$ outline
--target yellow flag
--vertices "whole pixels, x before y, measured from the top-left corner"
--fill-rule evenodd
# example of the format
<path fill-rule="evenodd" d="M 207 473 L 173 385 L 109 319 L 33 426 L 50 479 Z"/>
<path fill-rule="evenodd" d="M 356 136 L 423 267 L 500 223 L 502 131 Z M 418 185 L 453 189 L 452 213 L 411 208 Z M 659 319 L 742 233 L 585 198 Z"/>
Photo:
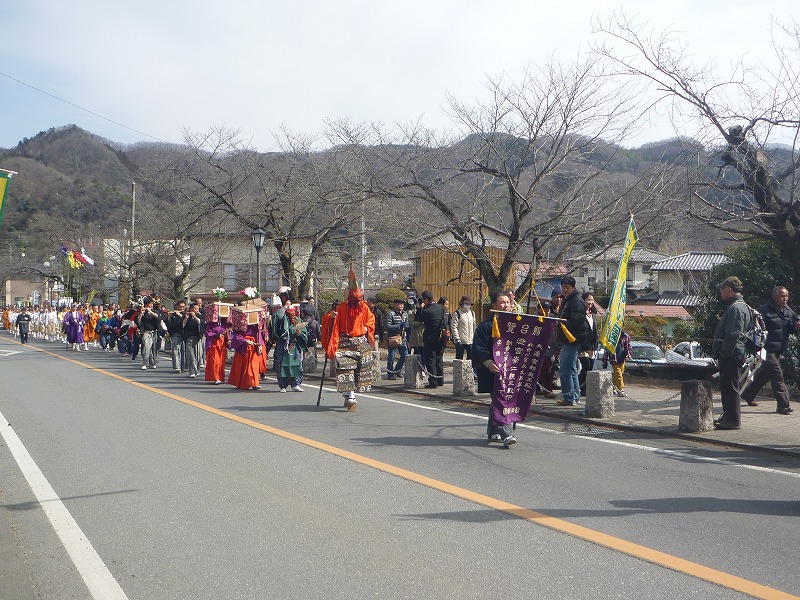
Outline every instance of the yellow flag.
<path fill-rule="evenodd" d="M 606 318 L 600 336 L 600 343 L 610 352 L 614 352 L 622 332 L 625 314 L 626 298 L 626 283 L 628 262 L 634 246 L 638 240 L 638 237 L 632 215 L 630 221 L 613 289 L 610 299 Z"/>
<path fill-rule="evenodd" d="M 2 223 L 2 219 L 5 206 L 6 202 L 7 189 L 8 183 L 11 177 L 10 173 L 0 170 L 0 224 Z"/>

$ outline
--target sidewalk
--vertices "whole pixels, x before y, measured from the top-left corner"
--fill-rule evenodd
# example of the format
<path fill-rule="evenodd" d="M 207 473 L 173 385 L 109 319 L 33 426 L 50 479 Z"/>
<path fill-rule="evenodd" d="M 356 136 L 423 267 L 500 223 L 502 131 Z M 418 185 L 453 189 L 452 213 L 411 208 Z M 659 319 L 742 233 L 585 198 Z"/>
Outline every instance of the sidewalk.
<path fill-rule="evenodd" d="M 757 399 L 759 406 L 742 405 L 742 429 L 730 431 L 716 430 L 697 433 L 685 433 L 678 430 L 680 402 L 680 382 L 662 384 L 654 384 L 629 377 L 630 381 L 625 387 L 626 398 L 615 398 L 615 416 L 607 419 L 596 419 L 583 416 L 583 403 L 577 407 L 564 407 L 556 405 L 560 395 L 553 399 L 538 397 L 529 414 L 528 421 L 534 421 L 537 415 L 660 435 L 800 458 L 800 403 L 792 402 L 795 412 L 787 416 L 775 413 L 776 403 L 767 387 Z M 383 364 L 382 379 L 372 386 L 377 390 L 393 393 L 403 393 L 489 406 L 489 394 L 479 394 L 468 397 L 453 397 L 452 365 L 446 358 L 444 373 L 444 385 L 435 389 L 404 389 L 402 379 L 387 380 Z M 719 392 L 715 390 L 714 401 L 715 417 L 721 413 Z M 318 380 L 319 372 L 311 375 Z"/>

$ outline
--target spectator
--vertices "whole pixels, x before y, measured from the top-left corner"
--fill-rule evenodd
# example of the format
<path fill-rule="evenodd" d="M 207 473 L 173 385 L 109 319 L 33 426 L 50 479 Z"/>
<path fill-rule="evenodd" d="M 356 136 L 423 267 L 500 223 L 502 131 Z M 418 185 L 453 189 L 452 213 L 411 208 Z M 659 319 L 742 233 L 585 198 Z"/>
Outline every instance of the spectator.
<path fill-rule="evenodd" d="M 712 345 L 712 357 L 719 361 L 719 382 L 723 412 L 720 418 L 714 421 L 715 428 L 723 430 L 737 430 L 741 428 L 741 406 L 740 383 L 743 374 L 746 352 L 743 333 L 752 327 L 752 319 L 749 306 L 742 299 L 742 281 L 737 277 L 729 277 L 716 286 L 725 307 L 723 314 L 716 328 Z"/>
<path fill-rule="evenodd" d="M 525 314 L 525 310 L 523 308 L 516 300 L 514 291 L 510 289 L 506 289 L 504 293 L 509 298 L 510 304 L 510 312 L 514 312 L 518 314 Z"/>
<path fill-rule="evenodd" d="M 424 326 L 422 360 L 428 375 L 428 383 L 425 388 L 436 388 L 443 385 L 443 347 L 441 337 L 441 333 L 446 324 L 445 317 L 445 312 L 443 304 L 433 302 L 433 294 L 427 290 L 421 293 L 422 305 L 415 315 L 415 321 L 421 321 Z"/>
<path fill-rule="evenodd" d="M 377 305 L 377 299 L 374 297 L 370 297 L 366 300 L 368 305 L 375 318 L 375 331 L 376 345 L 380 345 L 383 341 L 384 337 L 384 331 L 385 321 L 383 311 L 380 310 Z"/>
<path fill-rule="evenodd" d="M 587 325 L 587 335 L 584 341 L 581 345 L 579 355 L 580 371 L 579 376 L 580 392 L 580 396 L 586 397 L 586 383 L 587 373 L 593 369 L 595 360 L 598 343 L 597 310 L 595 303 L 593 294 L 589 292 L 585 292 L 582 296 L 586 309 L 585 310 Z"/>
<path fill-rule="evenodd" d="M 588 335 L 588 325 L 586 317 L 586 306 L 576 287 L 576 282 L 573 277 L 569 276 L 562 279 L 561 284 L 564 299 L 558 316 L 565 321 L 556 331 L 556 335 L 561 345 L 560 365 L 559 369 L 562 397 L 558 404 L 564 406 L 574 406 L 579 402 L 580 386 L 578 371 L 578 354 Z"/>
<path fill-rule="evenodd" d="M 393 309 L 387 313 L 385 324 L 385 330 L 389 340 L 388 345 L 387 372 L 388 379 L 393 380 L 402 372 L 408 350 L 407 345 L 408 340 L 406 335 L 409 319 L 409 315 L 404 309 L 405 299 L 399 298 L 394 300 L 393 305 Z M 392 339 L 397 340 L 399 337 L 399 345 L 393 345 Z M 396 364 L 394 360 L 397 353 L 399 357 Z"/>
<path fill-rule="evenodd" d="M 470 296 L 466 295 L 461 298 L 458 308 L 452 313 L 451 320 L 451 328 L 452 340 L 455 346 L 456 356 L 456 360 L 463 360 L 465 352 L 467 360 L 471 360 L 471 347 L 476 326 L 475 315 L 472 309 L 472 300 Z"/>
<path fill-rule="evenodd" d="M 787 415 L 794 411 L 790 405 L 789 393 L 785 383 L 780 360 L 781 355 L 785 353 L 788 347 L 789 334 L 800 332 L 800 316 L 788 306 L 789 293 L 786 287 L 778 286 L 771 291 L 771 299 L 757 309 L 763 316 L 767 332 L 767 337 L 765 345 L 766 357 L 755 372 L 752 380 L 746 386 L 741 396 L 750 406 L 757 406 L 755 399 L 756 395 L 769 380 L 772 393 L 777 402 L 776 413 Z"/>

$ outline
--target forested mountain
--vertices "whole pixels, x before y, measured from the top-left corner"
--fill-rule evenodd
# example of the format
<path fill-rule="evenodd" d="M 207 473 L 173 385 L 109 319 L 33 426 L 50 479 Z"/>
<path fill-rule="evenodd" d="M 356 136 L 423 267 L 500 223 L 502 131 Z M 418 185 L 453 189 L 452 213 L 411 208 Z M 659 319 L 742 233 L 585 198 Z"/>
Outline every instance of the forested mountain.
<path fill-rule="evenodd" d="M 43 256 L 54 251 L 62 240 L 80 240 L 103 237 L 120 237 L 130 225 L 131 181 L 142 181 L 142 171 L 155 172 L 166 160 L 179 161 L 185 147 L 145 143 L 125 146 L 101 138 L 73 125 L 43 131 L 10 149 L 0 150 L 0 167 L 18 172 L 9 190 L 4 218 L 0 230 L 0 248 L 26 248 Z M 713 154 L 691 140 L 671 139 L 653 143 L 634 149 L 625 149 L 610 145 L 598 147 L 588 160 L 602 166 L 607 177 L 633 179 L 657 164 L 709 163 L 711 172 L 715 171 Z M 691 222 L 682 222 L 669 227 L 659 226 L 640 232 L 641 244 L 674 252 L 690 248 L 704 250 L 720 248 L 724 243 L 718 233 Z M 468 137 L 446 149 L 456 155 L 466 152 L 473 141 Z M 517 140 L 507 135 L 503 142 L 512 151 Z M 371 236 L 384 236 L 378 219 Z M 178 201 L 162 194 L 161 200 L 166 203 Z M 152 193 L 143 185 L 137 191 L 144 195 Z M 521 161 L 519 169 L 528 167 Z"/>

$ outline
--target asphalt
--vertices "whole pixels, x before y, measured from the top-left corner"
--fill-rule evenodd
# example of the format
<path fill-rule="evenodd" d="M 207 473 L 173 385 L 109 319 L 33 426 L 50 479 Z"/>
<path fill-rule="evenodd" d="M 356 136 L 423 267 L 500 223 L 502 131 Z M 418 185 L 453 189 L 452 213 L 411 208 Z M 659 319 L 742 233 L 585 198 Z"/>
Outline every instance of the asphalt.
<path fill-rule="evenodd" d="M 750 406 L 743 402 L 741 409 L 741 430 L 716 430 L 693 433 L 682 432 L 678 428 L 681 397 L 681 382 L 657 381 L 627 376 L 624 390 L 626 397 L 615 397 L 614 417 L 599 419 L 584 416 L 584 397 L 578 407 L 559 406 L 560 393 L 556 391 L 556 398 L 549 399 L 538 396 L 529 413 L 527 421 L 532 422 L 539 416 L 621 429 L 702 442 L 723 446 L 800 458 L 800 403 L 794 395 L 791 405 L 796 410 L 788 415 L 776 414 L 776 403 L 767 385 L 757 398 L 758 406 Z M 402 379 L 388 380 L 383 367 L 382 379 L 372 387 L 388 393 L 409 393 L 442 401 L 455 401 L 489 405 L 490 399 L 488 393 L 465 397 L 457 397 L 453 395 L 452 366 L 445 355 L 444 385 L 434 389 L 405 389 Z M 719 390 L 715 388 L 713 401 L 715 417 L 721 413 Z"/>

